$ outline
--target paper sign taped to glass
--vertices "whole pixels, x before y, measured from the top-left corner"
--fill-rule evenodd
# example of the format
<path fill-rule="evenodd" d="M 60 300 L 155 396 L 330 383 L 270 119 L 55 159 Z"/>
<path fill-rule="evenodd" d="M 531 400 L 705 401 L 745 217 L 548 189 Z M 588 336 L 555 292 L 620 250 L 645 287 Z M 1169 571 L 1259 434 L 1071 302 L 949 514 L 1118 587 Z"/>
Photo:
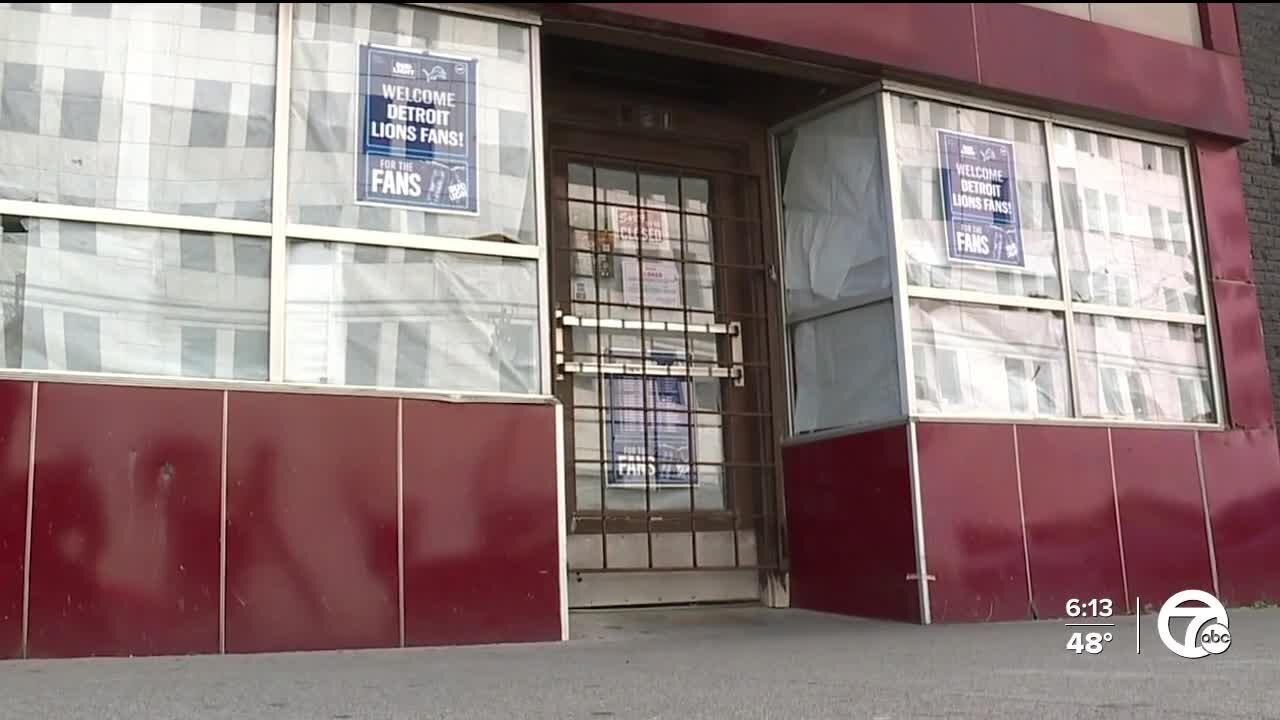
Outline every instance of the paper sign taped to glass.
<path fill-rule="evenodd" d="M 671 247 L 667 214 L 661 211 L 615 206 L 610 206 L 609 210 L 612 229 L 615 235 L 615 240 L 619 253 L 650 255 L 657 254 L 670 255 Z"/>
<path fill-rule="evenodd" d="M 356 203 L 386 205 L 421 211 L 477 214 L 478 205 L 476 104 L 477 100 L 477 60 L 408 49 L 360 45 L 358 62 L 360 127 L 356 163 Z"/>
<path fill-rule="evenodd" d="M 1018 205 L 1014 144 L 1003 140 L 938 129 L 939 170 L 947 237 L 947 250 L 949 259 L 1005 267 L 1026 267 Z"/>
<path fill-rule="evenodd" d="M 611 375 L 608 379 L 608 486 L 618 488 L 685 488 L 698 485 L 697 472 L 693 465 L 693 436 L 697 429 L 692 426 L 690 383 L 686 377 Z M 678 353 L 653 351 L 648 354 L 649 363 L 669 366 L 680 358 Z M 610 352 L 612 362 L 641 363 L 641 355 L 633 351 Z"/>
<path fill-rule="evenodd" d="M 625 258 L 621 260 L 624 302 L 645 307 L 660 307 L 681 308 L 681 275 L 679 263 L 669 260 L 660 260 L 645 257 L 642 262 L 634 258 Z"/>

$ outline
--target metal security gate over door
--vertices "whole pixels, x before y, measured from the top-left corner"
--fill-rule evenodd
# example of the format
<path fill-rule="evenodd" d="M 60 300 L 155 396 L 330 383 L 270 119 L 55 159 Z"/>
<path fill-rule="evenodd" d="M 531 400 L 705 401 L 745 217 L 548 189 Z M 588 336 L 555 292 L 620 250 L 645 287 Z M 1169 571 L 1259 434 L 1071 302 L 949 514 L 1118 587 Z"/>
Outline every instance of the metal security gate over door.
<path fill-rule="evenodd" d="M 624 100 L 617 104 L 614 128 L 551 121 L 549 202 L 553 247 L 555 390 L 565 406 L 569 589 L 571 607 L 757 600 L 768 572 L 779 566 L 772 361 L 770 310 L 776 275 L 762 220 L 762 178 L 749 146 L 704 142 L 652 126 L 653 112 L 688 120 L 692 112 L 632 106 Z M 714 131 L 714 118 L 701 118 L 700 129 Z"/>

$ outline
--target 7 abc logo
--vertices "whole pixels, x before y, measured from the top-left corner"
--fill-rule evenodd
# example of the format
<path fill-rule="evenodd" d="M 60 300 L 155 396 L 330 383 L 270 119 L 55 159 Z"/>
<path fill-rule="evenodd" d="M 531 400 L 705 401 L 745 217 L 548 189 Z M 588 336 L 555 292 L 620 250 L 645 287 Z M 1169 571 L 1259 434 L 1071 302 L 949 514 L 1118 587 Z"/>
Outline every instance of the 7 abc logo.
<path fill-rule="evenodd" d="M 1219 600 L 1211 594 L 1200 590 L 1184 590 L 1173 595 L 1162 606 L 1157 619 L 1157 627 L 1160 638 L 1169 650 L 1179 656 L 1188 659 L 1197 659 L 1226 652 L 1232 640 L 1229 630 L 1229 622 L 1225 608 Z M 1189 621 L 1182 639 L 1174 637 L 1170 623 L 1176 618 L 1185 618 Z M 1195 603 L 1184 608 L 1183 603 Z"/>

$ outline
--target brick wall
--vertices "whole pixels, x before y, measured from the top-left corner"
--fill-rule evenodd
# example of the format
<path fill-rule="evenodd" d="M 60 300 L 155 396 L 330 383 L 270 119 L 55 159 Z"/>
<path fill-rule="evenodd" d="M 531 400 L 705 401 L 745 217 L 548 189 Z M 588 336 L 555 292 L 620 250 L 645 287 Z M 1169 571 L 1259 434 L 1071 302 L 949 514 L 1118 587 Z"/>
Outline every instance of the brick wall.
<path fill-rule="evenodd" d="M 1236 5 L 1251 123 L 1251 141 L 1240 150 L 1246 195 L 1256 277 L 1262 313 L 1265 339 L 1272 376 L 1273 394 L 1280 405 L 1280 4 L 1243 3 Z"/>

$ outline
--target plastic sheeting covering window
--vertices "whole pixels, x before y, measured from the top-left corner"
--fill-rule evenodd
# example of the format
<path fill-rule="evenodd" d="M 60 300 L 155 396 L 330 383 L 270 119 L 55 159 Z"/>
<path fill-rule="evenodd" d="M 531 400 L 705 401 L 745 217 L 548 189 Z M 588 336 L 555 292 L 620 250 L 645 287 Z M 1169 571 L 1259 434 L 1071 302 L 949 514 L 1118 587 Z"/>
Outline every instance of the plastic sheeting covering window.
<path fill-rule="evenodd" d="M 408 249 L 292 240 L 288 250 L 286 317 L 285 380 L 292 382 L 496 392 L 532 393 L 538 390 L 539 358 L 536 262 Z"/>
<path fill-rule="evenodd" d="M 1024 417 L 1066 417 L 1072 414 L 1063 316 L 1059 313 L 1020 309 L 1009 309 L 914 299 L 910 305 L 913 351 L 914 394 L 918 411 L 931 414 Z"/>
<path fill-rule="evenodd" d="M 890 287 L 889 243 L 885 210 L 877 100 L 873 97 L 841 108 L 803 124 L 779 137 L 785 248 L 785 287 L 788 313 L 795 313 L 851 296 Z"/>
<path fill-rule="evenodd" d="M 791 330 L 791 344 L 794 379 L 794 428 L 796 432 L 807 432 L 896 417 L 903 415 L 899 390 L 895 321 L 892 301 L 886 301 L 795 324 Z"/>
<path fill-rule="evenodd" d="M 1115 318 L 1085 315 L 1075 315 L 1076 338 L 1079 367 L 1081 414 L 1085 416 L 1171 422 L 1212 422 L 1216 420 L 1209 371 L 1204 327 L 1143 320 L 1119 321 Z"/>
<path fill-rule="evenodd" d="M 300 3 L 295 5 L 290 144 L 289 221 L 301 223 L 394 232 L 532 244 L 536 242 L 533 167 L 533 135 L 530 48 L 528 28 L 396 4 Z M 356 153 L 360 137 L 356 104 L 364 98 L 358 87 L 358 47 L 364 43 L 478 59 L 476 112 L 478 215 L 472 216 L 355 204 Z"/>
<path fill-rule="evenodd" d="M 896 145 L 896 168 L 900 182 L 900 242 L 905 252 L 909 284 L 916 286 L 965 290 L 1015 296 L 1057 299 L 1061 297 L 1047 150 L 1042 125 L 1035 121 L 907 96 L 892 96 L 891 101 Z M 940 176 L 938 130 L 970 134 L 1013 144 L 1017 205 L 1022 243 L 1023 267 L 992 265 L 950 258 Z"/>
<path fill-rule="evenodd" d="M 0 307 L 3 311 L 3 340 L 0 344 L 0 367 L 169 376 L 267 380 L 269 244 L 268 239 L 5 216 L 0 244 Z"/>
<path fill-rule="evenodd" d="M 1197 314 L 1203 313 L 1192 233 L 1182 151 L 1178 149 L 1058 126 L 1055 133 L 1055 155 L 1063 205 L 1063 228 L 1072 299 L 1077 301 Z"/>
<path fill-rule="evenodd" d="M 0 174 L 0 197 L 29 201 L 259 221 L 270 219 L 277 15 L 275 3 L 214 4 L 109 3 L 5 4 L 0 12 Z"/>

